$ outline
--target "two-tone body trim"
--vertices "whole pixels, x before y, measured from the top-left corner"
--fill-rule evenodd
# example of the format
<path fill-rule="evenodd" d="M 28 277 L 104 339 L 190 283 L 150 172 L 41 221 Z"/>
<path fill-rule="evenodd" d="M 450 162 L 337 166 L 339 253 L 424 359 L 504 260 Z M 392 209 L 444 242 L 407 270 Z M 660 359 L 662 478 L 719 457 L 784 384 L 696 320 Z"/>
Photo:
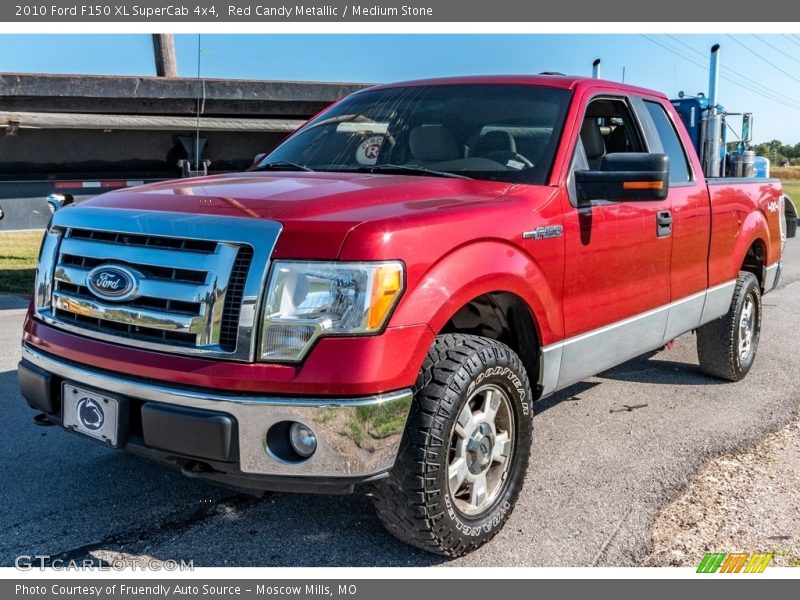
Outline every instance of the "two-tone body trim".
<path fill-rule="evenodd" d="M 644 353 L 659 348 L 676 337 L 722 316 L 729 310 L 736 284 L 733 280 L 643 313 L 603 327 L 547 346 L 542 349 L 542 357 L 540 382 L 543 397 Z"/>
<path fill-rule="evenodd" d="M 781 260 L 765 268 L 763 291 L 764 294 L 775 289 L 778 285 L 783 267 Z"/>

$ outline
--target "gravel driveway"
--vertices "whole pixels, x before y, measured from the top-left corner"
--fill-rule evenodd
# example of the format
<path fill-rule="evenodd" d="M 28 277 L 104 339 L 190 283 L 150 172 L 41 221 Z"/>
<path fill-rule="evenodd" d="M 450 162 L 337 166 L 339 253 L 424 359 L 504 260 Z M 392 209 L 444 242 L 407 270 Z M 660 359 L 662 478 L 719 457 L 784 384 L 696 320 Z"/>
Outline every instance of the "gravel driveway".
<path fill-rule="evenodd" d="M 770 565 L 800 567 L 800 420 L 796 419 L 788 426 L 770 435 L 755 446 L 737 454 L 719 457 L 710 461 L 683 495 L 665 509 L 656 521 L 654 528 L 654 549 L 646 564 L 697 567 L 705 554 L 715 552 L 761 552 L 775 554 Z"/>

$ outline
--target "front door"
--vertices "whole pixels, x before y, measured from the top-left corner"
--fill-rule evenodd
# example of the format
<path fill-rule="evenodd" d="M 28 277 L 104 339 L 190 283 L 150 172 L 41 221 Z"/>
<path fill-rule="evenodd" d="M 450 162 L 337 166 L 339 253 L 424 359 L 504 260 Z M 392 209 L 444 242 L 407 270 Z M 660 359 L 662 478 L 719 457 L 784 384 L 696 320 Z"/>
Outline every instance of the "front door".
<path fill-rule="evenodd" d="M 599 200 L 578 208 L 575 194 L 565 199 L 564 218 L 565 256 L 564 309 L 565 340 L 563 344 L 558 387 L 562 388 L 656 347 L 662 342 L 667 320 L 667 306 L 671 300 L 670 271 L 672 239 L 667 223 L 670 215 L 670 201 L 629 201 Z M 582 122 L 573 165 L 574 170 L 599 169 L 604 156 L 611 153 L 648 151 L 644 136 L 628 100 L 617 97 L 598 97 L 589 103 Z"/>

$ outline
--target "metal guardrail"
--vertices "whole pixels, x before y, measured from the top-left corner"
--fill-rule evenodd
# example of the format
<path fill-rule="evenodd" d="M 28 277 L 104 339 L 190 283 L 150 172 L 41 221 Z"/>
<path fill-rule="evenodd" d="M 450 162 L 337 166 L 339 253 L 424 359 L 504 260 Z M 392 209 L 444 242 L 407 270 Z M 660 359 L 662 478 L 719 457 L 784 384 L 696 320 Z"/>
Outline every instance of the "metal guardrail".
<path fill-rule="evenodd" d="M 292 132 L 305 122 L 300 119 L 261 118 L 237 118 L 177 116 L 131 115 L 74 113 L 18 112 L 0 111 L 0 128 L 13 129 L 57 129 L 112 130 L 158 130 L 163 131 L 200 129 L 204 131 L 238 131 L 284 133 Z"/>

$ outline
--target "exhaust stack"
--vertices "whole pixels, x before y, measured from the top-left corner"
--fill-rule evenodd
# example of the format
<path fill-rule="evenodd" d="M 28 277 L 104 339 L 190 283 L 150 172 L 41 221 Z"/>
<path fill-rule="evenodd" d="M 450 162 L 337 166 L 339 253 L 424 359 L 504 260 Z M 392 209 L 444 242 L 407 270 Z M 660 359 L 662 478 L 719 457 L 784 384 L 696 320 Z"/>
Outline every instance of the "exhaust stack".
<path fill-rule="evenodd" d="M 721 141 L 723 122 L 723 115 L 717 110 L 717 90 L 719 78 L 719 55 L 720 45 L 716 44 L 711 47 L 708 107 L 702 121 L 702 147 L 701 158 L 706 177 L 720 177 L 722 173 Z"/>
<path fill-rule="evenodd" d="M 600 78 L 600 68 L 601 60 L 602 59 L 598 58 L 593 61 L 592 66 L 592 76 L 595 80 Z"/>
<path fill-rule="evenodd" d="M 719 56 L 720 44 L 714 44 L 711 49 L 710 69 L 709 80 L 709 108 L 715 108 L 717 104 L 717 90 L 719 79 Z"/>

